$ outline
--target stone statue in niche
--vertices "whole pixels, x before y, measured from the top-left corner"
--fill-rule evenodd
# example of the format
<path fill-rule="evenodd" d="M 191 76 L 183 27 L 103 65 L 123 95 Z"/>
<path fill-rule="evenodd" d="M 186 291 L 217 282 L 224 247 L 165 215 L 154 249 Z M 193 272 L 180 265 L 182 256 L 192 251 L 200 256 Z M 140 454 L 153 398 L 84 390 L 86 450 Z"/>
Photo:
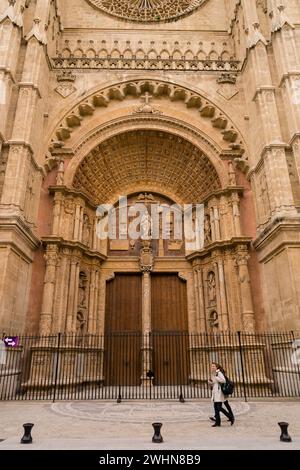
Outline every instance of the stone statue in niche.
<path fill-rule="evenodd" d="M 79 283 L 78 302 L 78 306 L 82 307 L 86 307 L 87 291 L 87 278 L 85 274 L 86 273 L 81 272 L 79 278 Z"/>
<path fill-rule="evenodd" d="M 204 244 L 206 245 L 210 244 L 212 240 L 211 227 L 210 219 L 209 215 L 205 215 L 204 222 Z"/>
<path fill-rule="evenodd" d="M 85 322 L 86 324 L 85 318 L 83 312 L 79 311 L 77 312 L 76 323 L 76 334 L 83 334 L 85 329 Z"/>
<path fill-rule="evenodd" d="M 232 186 L 236 186 L 236 175 L 233 164 L 231 161 L 228 163 L 228 167 L 229 185 Z"/>
<path fill-rule="evenodd" d="M 88 214 L 85 213 L 83 217 L 83 238 L 82 240 L 85 245 L 89 245 L 90 239 L 91 227 L 90 220 Z"/>
<path fill-rule="evenodd" d="M 215 273 L 211 271 L 212 272 L 209 272 L 207 281 L 208 285 L 208 296 L 209 304 L 215 304 L 216 302 L 216 284 Z"/>
<path fill-rule="evenodd" d="M 219 325 L 218 317 L 218 313 L 214 310 L 215 311 L 210 312 L 208 322 L 209 320 L 209 324 L 212 329 L 218 329 Z"/>
<path fill-rule="evenodd" d="M 64 162 L 63 160 L 59 162 L 58 173 L 57 171 L 56 181 L 56 185 L 59 186 L 63 186 L 64 182 Z"/>
<path fill-rule="evenodd" d="M 34 172 L 30 172 L 28 179 L 26 192 L 25 201 L 25 209 L 24 207 L 25 216 L 27 220 L 31 219 L 31 212 L 33 203 L 34 195 L 35 195 L 34 190 L 35 179 L 33 173 Z"/>

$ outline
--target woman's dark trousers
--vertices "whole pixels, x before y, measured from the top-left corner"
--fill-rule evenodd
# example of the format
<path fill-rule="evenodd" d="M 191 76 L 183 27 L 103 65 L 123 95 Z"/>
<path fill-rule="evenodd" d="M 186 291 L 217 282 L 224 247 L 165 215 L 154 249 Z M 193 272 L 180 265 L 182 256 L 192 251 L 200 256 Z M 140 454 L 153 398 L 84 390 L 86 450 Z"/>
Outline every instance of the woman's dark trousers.
<path fill-rule="evenodd" d="M 229 419 L 231 419 L 231 415 L 222 407 L 222 402 L 214 402 L 214 406 L 216 422 L 216 425 L 220 426 L 221 424 L 220 412 L 221 412 Z"/>

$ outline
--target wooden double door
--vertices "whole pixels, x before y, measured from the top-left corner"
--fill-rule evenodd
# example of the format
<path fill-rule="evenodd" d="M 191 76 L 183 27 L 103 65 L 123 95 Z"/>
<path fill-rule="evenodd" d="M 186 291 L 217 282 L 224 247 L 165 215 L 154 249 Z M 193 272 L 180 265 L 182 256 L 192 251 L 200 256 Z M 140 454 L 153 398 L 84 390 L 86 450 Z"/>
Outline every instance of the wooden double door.
<path fill-rule="evenodd" d="M 145 344 L 145 337 L 143 333 L 142 314 L 142 274 L 116 274 L 115 278 L 106 285 L 105 347 L 105 365 L 104 370 L 106 385 L 126 385 L 135 386 L 140 385 L 145 357 L 143 353 L 143 348 Z M 153 385 L 167 385 L 184 384 L 188 382 L 189 369 L 188 346 L 188 324 L 186 283 L 179 278 L 177 273 L 151 273 L 151 322 L 152 330 L 148 341 L 151 347 L 151 358 L 149 366 L 154 374 Z"/>

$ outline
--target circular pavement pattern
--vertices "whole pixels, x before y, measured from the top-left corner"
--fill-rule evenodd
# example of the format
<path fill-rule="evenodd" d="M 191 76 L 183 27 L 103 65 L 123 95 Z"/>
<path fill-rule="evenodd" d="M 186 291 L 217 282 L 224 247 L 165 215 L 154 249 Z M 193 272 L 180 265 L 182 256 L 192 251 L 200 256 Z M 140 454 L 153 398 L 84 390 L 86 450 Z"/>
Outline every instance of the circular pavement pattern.
<path fill-rule="evenodd" d="M 198 421 L 207 421 L 208 417 L 213 415 L 211 402 L 205 403 L 186 402 L 184 404 L 176 402 L 140 402 L 132 403 L 124 402 L 120 404 L 114 403 L 102 403 L 88 401 L 90 402 L 58 402 L 51 405 L 52 411 L 61 415 L 79 419 L 105 422 L 132 423 L 145 423 L 151 420 L 155 421 L 160 420 L 171 423 Z M 238 416 L 249 412 L 250 408 L 249 404 L 244 402 L 234 402 L 231 404 L 235 415 Z"/>

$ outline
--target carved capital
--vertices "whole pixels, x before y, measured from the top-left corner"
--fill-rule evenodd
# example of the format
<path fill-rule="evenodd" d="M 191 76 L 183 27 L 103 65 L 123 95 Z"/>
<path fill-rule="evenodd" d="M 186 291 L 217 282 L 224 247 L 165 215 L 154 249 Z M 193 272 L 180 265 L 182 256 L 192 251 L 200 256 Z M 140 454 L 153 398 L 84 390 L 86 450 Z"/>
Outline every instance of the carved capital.
<path fill-rule="evenodd" d="M 54 245 L 49 245 L 48 244 L 47 249 L 44 255 L 44 259 L 46 260 L 46 266 L 56 266 L 58 262 L 59 259 L 58 252 L 59 251 L 58 246 Z"/>
<path fill-rule="evenodd" d="M 240 252 L 236 253 L 236 265 L 239 266 L 246 266 L 248 265 L 248 261 L 250 257 L 248 251 L 242 251 L 244 252 Z"/>

